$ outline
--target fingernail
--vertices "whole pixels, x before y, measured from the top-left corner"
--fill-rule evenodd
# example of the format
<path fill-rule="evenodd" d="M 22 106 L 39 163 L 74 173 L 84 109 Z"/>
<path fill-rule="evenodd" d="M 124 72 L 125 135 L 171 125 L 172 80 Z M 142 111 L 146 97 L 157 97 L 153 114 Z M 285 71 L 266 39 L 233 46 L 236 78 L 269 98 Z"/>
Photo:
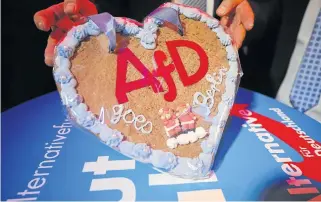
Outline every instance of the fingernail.
<path fill-rule="evenodd" d="M 222 15 L 225 14 L 226 10 L 226 7 L 223 5 L 222 5 L 218 8 L 217 12 Z"/>
<path fill-rule="evenodd" d="M 37 27 L 42 30 L 44 30 L 44 25 L 41 21 L 37 23 Z"/>
<path fill-rule="evenodd" d="M 74 3 L 70 3 L 66 5 L 66 10 L 67 12 L 71 12 L 74 13 L 75 11 L 75 4 Z"/>

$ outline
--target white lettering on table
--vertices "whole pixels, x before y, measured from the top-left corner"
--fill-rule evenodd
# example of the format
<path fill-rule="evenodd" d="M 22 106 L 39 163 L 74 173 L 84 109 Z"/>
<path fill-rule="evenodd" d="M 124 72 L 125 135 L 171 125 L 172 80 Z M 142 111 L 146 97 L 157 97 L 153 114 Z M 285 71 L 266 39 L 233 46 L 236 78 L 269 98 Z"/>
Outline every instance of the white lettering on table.
<path fill-rule="evenodd" d="M 289 194 L 294 195 L 301 194 L 299 195 L 310 194 L 314 194 L 319 193 L 318 189 L 312 185 L 311 181 L 302 177 L 303 173 L 301 169 L 297 166 L 292 163 L 292 159 L 286 155 L 286 153 L 276 141 L 274 137 L 265 129 L 263 125 L 258 122 L 257 118 L 252 117 L 252 112 L 246 109 L 243 109 L 238 112 L 246 119 L 246 123 L 242 125 L 243 128 L 247 128 L 249 132 L 254 133 L 260 141 L 264 143 L 264 145 L 267 150 L 272 156 L 276 162 L 281 163 L 281 168 L 285 174 L 289 175 L 289 179 L 285 181 L 290 185 L 287 190 Z M 292 122 L 289 117 L 286 116 L 280 109 L 276 108 L 270 108 L 269 110 L 275 111 L 283 120 L 286 120 L 286 123 Z M 302 129 L 296 131 L 301 138 L 302 136 Z M 297 125 L 291 126 L 292 127 L 298 128 Z M 307 148 L 299 147 L 302 149 L 306 149 Z"/>
<path fill-rule="evenodd" d="M 185 201 L 222 201 L 220 202 L 226 201 L 222 189 L 210 189 L 208 190 L 199 190 L 184 192 L 177 192 L 178 200 L 178 202 Z"/>
<path fill-rule="evenodd" d="M 124 177 L 116 177 L 112 178 L 108 178 L 92 179 L 89 191 L 106 191 L 117 190 L 122 193 L 122 197 L 119 201 L 136 201 L 136 189 L 135 185 L 132 180 Z M 99 156 L 96 162 L 85 162 L 82 172 L 92 172 L 96 175 L 105 175 L 108 171 L 131 170 L 135 170 L 135 160 L 119 160 L 109 161 L 109 156 Z"/>
<path fill-rule="evenodd" d="M 52 127 L 56 132 L 54 139 L 49 143 L 45 143 L 45 148 L 44 146 L 45 154 L 43 155 L 43 159 L 39 164 L 33 175 L 31 180 L 27 184 L 25 190 L 16 193 L 17 196 L 12 199 L 7 199 L 7 201 L 33 201 L 38 200 L 38 196 L 41 194 L 41 190 L 46 186 L 50 173 L 56 162 L 59 158 L 65 142 L 67 139 L 68 135 L 71 131 L 72 125 L 69 120 L 65 120 L 62 124 L 54 125 Z"/>
<path fill-rule="evenodd" d="M 210 178 L 198 180 L 187 179 L 176 177 L 173 176 L 167 173 L 157 173 L 155 174 L 149 174 L 149 186 L 161 186 L 182 185 L 190 184 L 205 183 L 214 183 L 218 182 L 217 176 L 213 173 Z M 226 201 L 222 189 L 211 189 L 207 190 L 201 190 L 185 191 L 181 191 L 177 192 L 177 201 Z M 158 169 L 154 168 L 154 169 L 158 171 Z"/>
<path fill-rule="evenodd" d="M 210 178 L 200 180 L 188 179 L 177 177 L 171 175 L 166 173 L 158 173 L 156 174 L 149 174 L 149 186 L 175 185 L 182 184 L 191 184 L 200 183 L 213 182 L 217 182 L 217 176 L 213 173 Z"/>
<path fill-rule="evenodd" d="M 83 172 L 94 172 L 94 175 L 102 175 L 106 174 L 107 170 L 122 170 L 135 169 L 135 161 L 133 160 L 127 160 L 109 161 L 109 156 L 99 156 L 96 162 L 86 162 L 84 165 Z"/>
<path fill-rule="evenodd" d="M 136 190 L 135 185 L 130 179 L 122 177 L 117 177 L 119 178 L 108 178 L 96 179 L 92 180 L 91 186 L 90 187 L 90 191 L 100 191 L 115 190 L 119 190 L 122 194 L 122 198 L 119 200 L 117 201 L 135 201 L 136 195 Z"/>

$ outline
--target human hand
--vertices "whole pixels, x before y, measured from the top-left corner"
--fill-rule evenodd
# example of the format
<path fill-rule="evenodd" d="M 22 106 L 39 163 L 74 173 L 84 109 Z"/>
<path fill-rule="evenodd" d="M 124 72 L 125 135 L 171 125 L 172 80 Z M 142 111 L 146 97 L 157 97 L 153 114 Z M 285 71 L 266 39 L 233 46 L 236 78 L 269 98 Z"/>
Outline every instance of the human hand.
<path fill-rule="evenodd" d="M 223 1 L 216 11 L 217 15 L 221 17 L 221 22 L 222 26 L 224 26 L 226 30 L 231 36 L 235 44 L 235 45 L 238 49 L 241 47 L 246 35 L 246 31 L 250 31 L 253 28 L 254 24 L 254 13 L 248 1 L 246 0 L 223 0 Z"/>
<path fill-rule="evenodd" d="M 88 0 L 64 0 L 64 2 L 51 6 L 48 8 L 37 12 L 34 16 L 34 22 L 38 29 L 43 31 L 47 31 L 51 30 L 51 33 L 48 38 L 47 44 L 44 55 L 45 59 L 45 63 L 49 66 L 53 66 L 54 52 L 55 47 L 57 44 L 73 26 L 84 23 L 86 20 L 86 16 L 97 14 L 97 10 L 94 4 Z"/>

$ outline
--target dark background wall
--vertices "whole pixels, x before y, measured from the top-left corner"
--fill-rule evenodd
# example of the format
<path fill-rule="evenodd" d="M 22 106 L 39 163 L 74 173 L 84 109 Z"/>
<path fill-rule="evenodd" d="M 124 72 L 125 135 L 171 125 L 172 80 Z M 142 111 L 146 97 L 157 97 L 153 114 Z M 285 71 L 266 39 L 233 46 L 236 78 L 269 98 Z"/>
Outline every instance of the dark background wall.
<path fill-rule="evenodd" d="M 44 49 L 47 41 L 48 33 L 38 31 L 33 22 L 33 14 L 37 11 L 59 1 L 43 1 L 39 0 L 29 1 L 20 1 L 4 0 L 2 3 L 2 31 L 1 35 L 2 39 L 2 90 L 2 111 L 30 99 L 51 91 L 55 90 L 55 86 L 51 76 L 52 70 L 44 64 L 43 59 Z"/>

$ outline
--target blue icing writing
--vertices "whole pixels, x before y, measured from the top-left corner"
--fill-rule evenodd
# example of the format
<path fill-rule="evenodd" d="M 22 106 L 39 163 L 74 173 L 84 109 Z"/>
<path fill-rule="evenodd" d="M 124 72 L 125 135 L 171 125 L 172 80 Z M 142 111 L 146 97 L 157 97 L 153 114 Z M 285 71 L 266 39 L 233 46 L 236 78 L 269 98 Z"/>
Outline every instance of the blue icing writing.
<path fill-rule="evenodd" d="M 122 31 L 123 34 L 128 35 L 135 35 L 139 33 L 140 29 L 138 26 L 132 25 L 133 26 L 128 25 L 127 27 L 126 25 Z"/>
<path fill-rule="evenodd" d="M 112 135 L 107 137 L 107 139 L 105 143 L 109 146 L 112 147 L 117 147 L 123 139 L 123 135 L 118 131 L 116 131 L 114 130 Z"/>
<path fill-rule="evenodd" d="M 149 157 L 151 153 L 151 149 L 147 144 L 143 143 L 139 143 L 134 146 L 133 153 L 132 153 L 134 157 L 145 159 Z"/>
<path fill-rule="evenodd" d="M 201 142 L 201 147 L 204 153 L 209 154 L 213 153 L 215 148 L 212 142 L 207 140 L 205 140 Z"/>
<path fill-rule="evenodd" d="M 123 143 L 122 141 L 118 147 L 121 153 L 126 154 L 130 156 L 131 156 L 134 149 L 135 144 L 131 142 L 127 141 L 123 141 Z"/>
<path fill-rule="evenodd" d="M 58 45 L 60 46 L 57 46 L 56 51 L 58 56 L 63 56 L 61 57 L 70 58 L 73 54 L 73 50 L 74 52 L 73 48 L 62 45 Z"/>
<path fill-rule="evenodd" d="M 170 170 L 174 168 L 177 164 L 177 157 L 173 154 L 169 152 L 165 152 L 158 150 L 154 150 L 151 157 L 152 164 L 156 167 L 161 168 L 168 170 Z"/>

